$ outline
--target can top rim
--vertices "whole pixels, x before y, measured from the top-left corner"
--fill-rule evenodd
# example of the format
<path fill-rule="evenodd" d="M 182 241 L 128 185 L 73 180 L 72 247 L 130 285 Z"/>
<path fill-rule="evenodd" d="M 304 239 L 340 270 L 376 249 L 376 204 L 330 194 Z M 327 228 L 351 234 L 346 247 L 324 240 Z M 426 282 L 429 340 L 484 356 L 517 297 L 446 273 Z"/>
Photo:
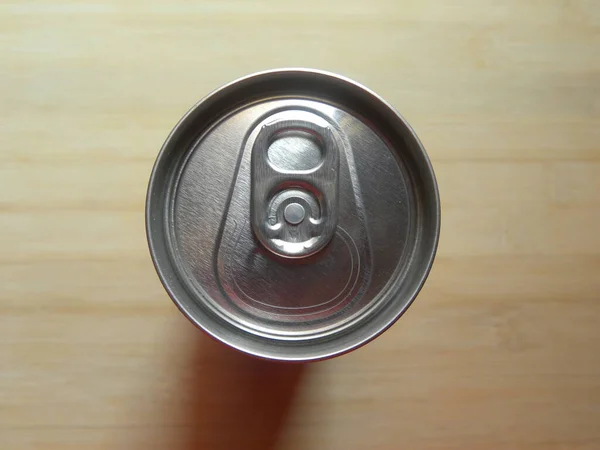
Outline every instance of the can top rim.
<path fill-rule="evenodd" d="M 148 185 L 145 212 L 147 241 L 154 266 L 165 289 L 175 304 L 189 320 L 213 338 L 240 351 L 264 359 L 292 362 L 303 362 L 327 359 L 347 353 L 364 345 L 379 336 L 398 320 L 410 306 L 423 286 L 432 266 L 438 246 L 441 223 L 441 208 L 438 188 L 430 159 L 412 127 L 398 111 L 374 91 L 347 77 L 323 70 L 291 67 L 293 68 L 270 69 L 250 74 L 236 79 L 214 90 L 193 105 L 179 121 L 167 137 L 159 153 L 153 168 Z M 288 355 L 254 348 L 250 352 L 246 346 L 233 340 L 228 340 L 198 320 L 178 297 L 172 285 L 172 279 L 166 271 L 160 259 L 156 243 L 153 239 L 152 220 L 152 200 L 157 190 L 156 181 L 156 174 L 170 148 L 177 142 L 177 138 L 199 112 L 209 103 L 221 97 L 226 97 L 236 90 L 242 88 L 244 84 L 252 83 L 259 79 L 281 76 L 283 74 L 332 79 L 359 90 L 373 101 L 379 109 L 393 115 L 393 119 L 409 134 L 411 139 L 420 151 L 421 162 L 433 181 L 430 192 L 436 211 L 431 237 L 432 242 L 423 265 L 425 269 L 419 281 L 411 292 L 410 299 L 378 329 L 359 340 L 354 341 L 341 348 L 301 355 Z"/>

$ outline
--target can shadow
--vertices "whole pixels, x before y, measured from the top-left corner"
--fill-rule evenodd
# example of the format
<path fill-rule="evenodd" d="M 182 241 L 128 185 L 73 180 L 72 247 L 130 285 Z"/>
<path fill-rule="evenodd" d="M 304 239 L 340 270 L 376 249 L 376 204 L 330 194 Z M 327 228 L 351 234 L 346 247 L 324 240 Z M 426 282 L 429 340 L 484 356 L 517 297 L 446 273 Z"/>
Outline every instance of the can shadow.
<path fill-rule="evenodd" d="M 223 450 L 227 449 L 268 450 L 275 448 L 299 386 L 306 373 L 306 365 L 273 362 L 257 359 L 231 349 L 209 338 L 196 329 L 193 341 L 187 348 L 190 358 L 179 381 L 178 395 L 182 408 L 179 413 L 184 426 L 179 430 L 184 434 L 175 439 L 176 445 L 168 445 L 172 450 L 195 450 L 200 449 Z"/>

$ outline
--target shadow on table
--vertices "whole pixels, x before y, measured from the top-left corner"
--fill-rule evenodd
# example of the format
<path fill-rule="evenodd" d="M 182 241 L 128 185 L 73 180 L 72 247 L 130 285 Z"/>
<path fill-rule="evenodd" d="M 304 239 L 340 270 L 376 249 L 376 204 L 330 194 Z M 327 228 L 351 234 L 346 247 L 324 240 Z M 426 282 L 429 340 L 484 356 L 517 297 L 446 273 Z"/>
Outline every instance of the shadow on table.
<path fill-rule="evenodd" d="M 209 338 L 196 329 L 192 344 L 188 348 L 190 360 L 186 364 L 175 395 L 180 399 L 183 410 L 178 411 L 185 426 L 180 430 L 184 435 L 176 439 L 177 445 L 169 446 L 171 450 L 222 449 L 269 450 L 275 448 L 298 387 L 306 371 L 306 365 L 271 362 L 251 357 L 231 349 Z"/>

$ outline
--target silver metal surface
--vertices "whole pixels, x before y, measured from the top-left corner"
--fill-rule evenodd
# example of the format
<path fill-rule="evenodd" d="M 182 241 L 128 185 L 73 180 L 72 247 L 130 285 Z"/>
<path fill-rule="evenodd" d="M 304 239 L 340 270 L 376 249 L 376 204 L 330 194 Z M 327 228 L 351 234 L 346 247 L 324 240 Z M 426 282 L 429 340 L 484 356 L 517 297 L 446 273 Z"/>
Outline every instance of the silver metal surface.
<path fill-rule="evenodd" d="M 284 219 L 291 225 L 299 225 L 305 219 L 306 213 L 305 208 L 299 203 L 290 203 L 285 207 L 284 212 Z"/>
<path fill-rule="evenodd" d="M 341 144 L 337 142 L 331 125 L 308 106 L 304 109 L 296 109 L 292 108 L 277 112 L 265 119 L 250 136 L 248 146 L 252 148 L 251 193 L 251 214 L 253 230 L 264 247 L 283 257 L 297 258 L 309 256 L 320 250 L 331 240 L 337 224 L 337 201 L 339 161 L 338 148 Z M 294 132 L 296 139 L 303 138 L 298 133 L 309 136 L 302 139 L 317 143 L 320 160 L 314 162 L 314 157 L 308 158 L 314 167 L 298 156 L 297 147 L 293 147 L 287 152 L 280 152 L 280 156 L 274 162 L 269 159 L 269 148 L 282 136 L 288 136 Z M 308 220 L 294 224 L 284 220 L 284 212 L 291 203 L 297 203 L 301 209 L 308 211 Z"/>
<path fill-rule="evenodd" d="M 322 359 L 350 351 L 380 334 L 406 310 L 424 283 L 433 261 L 439 235 L 440 207 L 434 174 L 422 145 L 402 117 L 371 91 L 343 77 L 316 71 L 291 69 L 254 74 L 221 88 L 196 105 L 173 130 L 159 154 L 149 184 L 146 213 L 148 241 L 157 272 L 176 305 L 199 327 L 234 348 L 265 358 L 300 361 Z"/>

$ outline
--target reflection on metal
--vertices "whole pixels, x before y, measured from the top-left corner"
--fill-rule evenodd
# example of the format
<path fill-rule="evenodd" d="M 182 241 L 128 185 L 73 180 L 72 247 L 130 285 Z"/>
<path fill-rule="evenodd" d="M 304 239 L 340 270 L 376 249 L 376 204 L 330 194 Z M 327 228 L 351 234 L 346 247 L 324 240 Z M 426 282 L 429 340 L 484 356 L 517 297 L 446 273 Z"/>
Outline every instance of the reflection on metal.
<path fill-rule="evenodd" d="M 241 351 L 267 358 L 295 361 L 322 359 L 345 353 L 374 338 L 392 324 L 411 304 L 424 282 L 432 264 L 438 240 L 440 221 L 439 199 L 433 169 L 417 137 L 401 116 L 373 92 L 345 78 L 323 72 L 293 69 L 258 73 L 227 85 L 196 105 L 177 125 L 162 148 L 155 165 L 148 190 L 146 220 L 149 245 L 158 274 L 175 303 L 189 319 L 212 336 Z"/>
<path fill-rule="evenodd" d="M 332 238 L 337 222 L 337 200 L 339 163 L 338 146 L 332 128 L 323 118 L 312 112 L 290 109 L 269 116 L 259 127 L 252 148 L 251 193 L 251 206 L 252 226 L 257 237 L 267 249 L 280 256 L 294 258 L 309 256 L 322 249 Z M 319 162 L 313 157 L 309 164 L 298 158 L 298 151 L 283 152 L 277 164 L 273 164 L 269 156 L 269 147 L 283 135 L 288 135 L 295 132 L 311 136 L 319 148 Z M 286 209 L 293 204 L 297 205 L 294 209 L 308 215 L 307 220 L 301 220 L 296 223 L 284 219 Z"/>

